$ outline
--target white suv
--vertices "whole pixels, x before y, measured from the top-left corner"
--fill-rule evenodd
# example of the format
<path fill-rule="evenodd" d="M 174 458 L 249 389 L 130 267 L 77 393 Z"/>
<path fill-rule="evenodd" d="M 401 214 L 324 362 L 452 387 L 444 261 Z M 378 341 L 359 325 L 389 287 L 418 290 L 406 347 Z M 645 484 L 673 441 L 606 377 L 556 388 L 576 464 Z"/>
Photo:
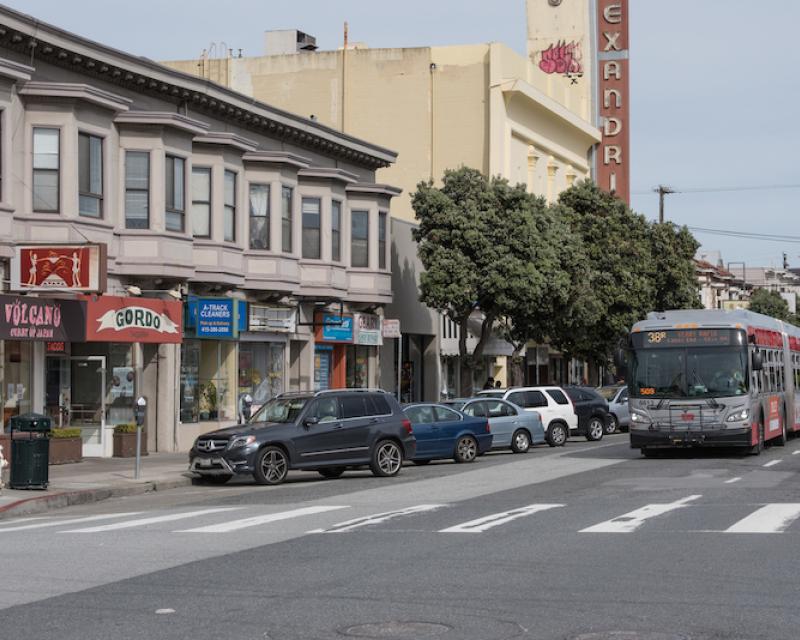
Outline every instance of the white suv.
<path fill-rule="evenodd" d="M 541 386 L 537 387 L 515 387 L 507 389 L 497 389 L 481 391 L 478 395 L 500 398 L 522 407 L 527 411 L 531 411 L 540 414 L 545 431 L 546 439 L 550 446 L 563 446 L 570 434 L 578 434 L 578 418 L 571 400 L 567 394 L 560 387 L 552 386 Z"/>

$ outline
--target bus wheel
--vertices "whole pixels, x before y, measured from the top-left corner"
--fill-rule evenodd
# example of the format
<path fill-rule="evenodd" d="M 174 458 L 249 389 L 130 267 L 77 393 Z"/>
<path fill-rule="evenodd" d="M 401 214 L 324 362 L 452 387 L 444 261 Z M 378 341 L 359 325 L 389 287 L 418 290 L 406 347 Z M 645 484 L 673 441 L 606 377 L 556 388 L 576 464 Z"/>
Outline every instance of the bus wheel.
<path fill-rule="evenodd" d="M 759 455 L 764 447 L 764 433 L 763 422 L 760 422 L 758 426 L 758 443 L 750 447 L 749 452 L 750 455 Z"/>
<path fill-rule="evenodd" d="M 786 421 L 784 419 L 782 422 L 782 432 L 780 436 L 773 441 L 776 446 L 785 446 L 787 442 L 788 438 L 786 425 Z"/>

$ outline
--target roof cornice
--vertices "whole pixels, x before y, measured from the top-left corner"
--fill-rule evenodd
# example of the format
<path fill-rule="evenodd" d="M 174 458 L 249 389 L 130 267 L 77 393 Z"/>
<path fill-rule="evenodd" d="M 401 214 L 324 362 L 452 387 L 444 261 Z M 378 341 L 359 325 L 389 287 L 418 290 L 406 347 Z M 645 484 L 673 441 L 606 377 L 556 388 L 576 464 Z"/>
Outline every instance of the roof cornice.
<path fill-rule="evenodd" d="M 304 169 L 310 166 L 312 160 L 289 152 L 269 151 L 254 151 L 243 154 L 243 162 L 258 162 L 278 164 L 284 164 L 294 166 L 300 169 Z"/>
<path fill-rule="evenodd" d="M 298 175 L 302 177 L 336 181 L 348 183 L 356 183 L 359 177 L 355 174 L 338 168 L 316 167 L 311 167 L 299 170 Z"/>
<path fill-rule="evenodd" d="M 129 110 L 132 101 L 128 99 L 83 83 L 35 82 L 27 82 L 19 89 L 19 94 L 27 98 L 44 98 L 48 99 L 55 98 L 80 100 L 100 106 L 116 112 L 124 112 Z"/>
<path fill-rule="evenodd" d="M 2 58 L 0 58 L 0 76 L 6 77 L 16 81 L 19 80 L 26 81 L 30 80 L 35 69 L 32 67 Z"/>
<path fill-rule="evenodd" d="M 202 135 L 206 133 L 209 127 L 207 123 L 175 113 L 168 112 L 142 111 L 131 111 L 118 115 L 114 121 L 116 124 L 143 125 L 169 127 L 193 134 L 195 136 Z"/>
<path fill-rule="evenodd" d="M 259 145 L 256 142 L 233 133 L 225 132 L 214 132 L 212 131 L 195 137 L 193 142 L 197 144 L 204 144 L 229 146 L 245 152 L 255 151 Z"/>
<path fill-rule="evenodd" d="M 375 183 L 357 183 L 355 184 L 351 184 L 346 187 L 346 191 L 349 193 L 359 193 L 367 195 L 381 195 L 389 197 L 394 197 L 398 196 L 402 193 L 402 189 L 391 185 Z"/>

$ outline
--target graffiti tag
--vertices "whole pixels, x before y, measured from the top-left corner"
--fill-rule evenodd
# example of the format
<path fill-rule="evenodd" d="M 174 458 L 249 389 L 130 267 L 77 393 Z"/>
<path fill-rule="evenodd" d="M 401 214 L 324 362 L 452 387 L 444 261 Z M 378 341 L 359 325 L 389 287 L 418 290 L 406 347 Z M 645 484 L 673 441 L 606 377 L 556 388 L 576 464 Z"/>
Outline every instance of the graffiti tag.
<path fill-rule="evenodd" d="M 572 84 L 576 84 L 578 79 L 583 76 L 583 68 L 581 63 L 582 57 L 581 47 L 580 43 L 575 41 L 568 43 L 564 41 L 559 41 L 541 52 L 541 58 L 539 62 L 539 68 L 546 74 L 556 74 L 563 75 L 570 79 Z"/>

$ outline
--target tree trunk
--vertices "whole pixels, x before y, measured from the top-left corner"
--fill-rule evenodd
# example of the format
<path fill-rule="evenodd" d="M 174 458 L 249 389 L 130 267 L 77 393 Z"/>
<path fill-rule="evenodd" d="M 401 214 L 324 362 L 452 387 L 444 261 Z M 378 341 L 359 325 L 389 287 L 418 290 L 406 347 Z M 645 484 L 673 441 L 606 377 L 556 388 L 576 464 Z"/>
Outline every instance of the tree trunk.
<path fill-rule="evenodd" d="M 460 363 L 460 393 L 461 397 L 472 397 L 475 392 L 473 386 L 473 375 L 478 362 L 482 356 L 483 350 L 489 337 L 494 320 L 493 316 L 485 316 L 481 326 L 481 335 L 473 353 L 471 355 L 467 353 L 467 334 L 469 317 L 463 319 L 460 325 L 459 345 Z"/>
<path fill-rule="evenodd" d="M 524 373 L 522 365 L 523 359 L 520 354 L 524 345 L 514 345 L 514 351 L 511 358 L 511 378 L 508 386 L 524 386 Z"/>

